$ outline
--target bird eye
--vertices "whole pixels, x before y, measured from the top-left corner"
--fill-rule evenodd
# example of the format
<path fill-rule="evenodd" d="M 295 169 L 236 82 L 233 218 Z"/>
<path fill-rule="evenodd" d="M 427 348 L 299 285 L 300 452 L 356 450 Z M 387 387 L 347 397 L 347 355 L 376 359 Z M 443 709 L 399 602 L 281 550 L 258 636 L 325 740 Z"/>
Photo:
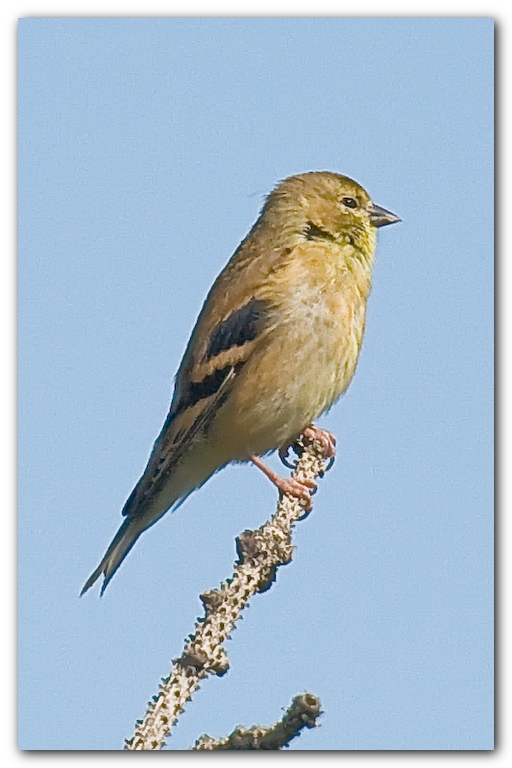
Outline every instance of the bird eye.
<path fill-rule="evenodd" d="M 350 208 L 354 209 L 358 207 L 358 204 L 356 199 L 349 197 L 345 197 L 342 201 L 344 205 Z"/>

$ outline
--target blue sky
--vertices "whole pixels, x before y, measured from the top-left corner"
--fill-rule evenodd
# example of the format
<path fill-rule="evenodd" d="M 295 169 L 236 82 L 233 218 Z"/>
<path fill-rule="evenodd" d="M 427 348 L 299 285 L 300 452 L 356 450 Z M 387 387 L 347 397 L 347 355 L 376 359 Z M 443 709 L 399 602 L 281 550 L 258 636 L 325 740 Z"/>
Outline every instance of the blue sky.
<path fill-rule="evenodd" d="M 338 458 L 315 498 L 314 513 L 295 529 L 295 557 L 268 593 L 256 597 L 226 648 L 232 667 L 225 678 L 208 680 L 189 705 L 167 746 L 186 750 L 202 732 L 224 736 L 237 724 L 271 723 L 303 689 L 321 697 L 323 727 L 303 734 L 292 750 L 490 749 L 493 743 L 492 636 L 492 449 L 493 263 L 492 92 L 493 22 L 489 19 L 22 19 L 19 25 L 19 394 L 20 472 L 19 495 L 19 746 L 23 749 L 120 749 L 200 613 L 198 594 L 231 574 L 236 534 L 261 524 L 275 508 L 275 490 L 253 467 L 228 467 L 140 539 L 100 601 L 95 590 L 78 600 L 79 589 L 99 560 L 119 524 L 121 507 L 141 472 L 169 405 L 173 377 L 208 287 L 258 215 L 264 196 L 280 178 L 307 170 L 333 170 L 357 179 L 379 204 L 401 215 L 402 224 L 381 231 L 363 351 L 355 378 L 345 397 L 320 422 L 338 436 Z"/>

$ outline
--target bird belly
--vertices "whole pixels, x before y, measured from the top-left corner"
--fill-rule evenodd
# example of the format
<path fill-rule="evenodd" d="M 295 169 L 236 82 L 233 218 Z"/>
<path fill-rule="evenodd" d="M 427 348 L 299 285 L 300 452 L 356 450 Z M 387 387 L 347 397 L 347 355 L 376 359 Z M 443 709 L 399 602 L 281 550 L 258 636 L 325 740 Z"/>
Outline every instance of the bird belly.
<path fill-rule="evenodd" d="M 262 455 L 278 448 L 294 439 L 304 428 L 332 405 L 346 389 L 355 370 L 364 328 L 364 306 L 362 302 L 357 306 L 339 300 L 333 314 L 332 302 L 304 304 L 277 327 L 264 346 L 249 359 L 225 405 L 218 414 L 216 429 L 220 444 L 230 444 L 237 460 L 245 460 L 252 454 Z"/>

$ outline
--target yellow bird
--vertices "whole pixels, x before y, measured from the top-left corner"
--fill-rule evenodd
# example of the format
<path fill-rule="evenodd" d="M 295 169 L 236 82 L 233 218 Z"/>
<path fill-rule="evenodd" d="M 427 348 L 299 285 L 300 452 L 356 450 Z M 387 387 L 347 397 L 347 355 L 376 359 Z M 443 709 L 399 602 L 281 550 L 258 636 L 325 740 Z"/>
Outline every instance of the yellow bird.
<path fill-rule="evenodd" d="M 253 461 L 281 491 L 298 497 L 309 507 L 311 489 L 290 478 L 281 478 L 263 463 L 261 456 L 280 448 L 281 452 L 303 432 L 322 441 L 327 454 L 334 454 L 333 436 L 313 426 L 313 421 L 334 404 L 348 387 L 354 373 L 364 333 L 366 302 L 370 292 L 377 228 L 400 221 L 398 217 L 373 203 L 365 190 L 355 181 L 332 172 L 310 172 L 284 179 L 268 196 L 258 220 L 215 281 L 203 305 L 180 366 L 168 415 L 144 471 L 121 512 L 125 518 L 100 564 L 83 587 L 82 594 L 103 574 L 102 593 L 141 533 L 147 529 L 228 463 Z"/>

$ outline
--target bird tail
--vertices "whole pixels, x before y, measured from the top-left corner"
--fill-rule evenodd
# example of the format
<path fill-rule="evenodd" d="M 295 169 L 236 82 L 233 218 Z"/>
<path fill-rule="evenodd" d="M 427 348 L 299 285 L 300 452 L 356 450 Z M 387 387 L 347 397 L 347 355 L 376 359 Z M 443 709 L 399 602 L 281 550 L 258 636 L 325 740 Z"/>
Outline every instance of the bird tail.
<path fill-rule="evenodd" d="M 84 585 L 80 594 L 81 597 L 96 581 L 103 572 L 104 580 L 101 589 L 100 596 L 102 596 L 108 584 L 119 567 L 145 528 L 141 528 L 133 519 L 127 518 L 120 527 L 111 543 L 98 567 L 91 575 Z"/>

